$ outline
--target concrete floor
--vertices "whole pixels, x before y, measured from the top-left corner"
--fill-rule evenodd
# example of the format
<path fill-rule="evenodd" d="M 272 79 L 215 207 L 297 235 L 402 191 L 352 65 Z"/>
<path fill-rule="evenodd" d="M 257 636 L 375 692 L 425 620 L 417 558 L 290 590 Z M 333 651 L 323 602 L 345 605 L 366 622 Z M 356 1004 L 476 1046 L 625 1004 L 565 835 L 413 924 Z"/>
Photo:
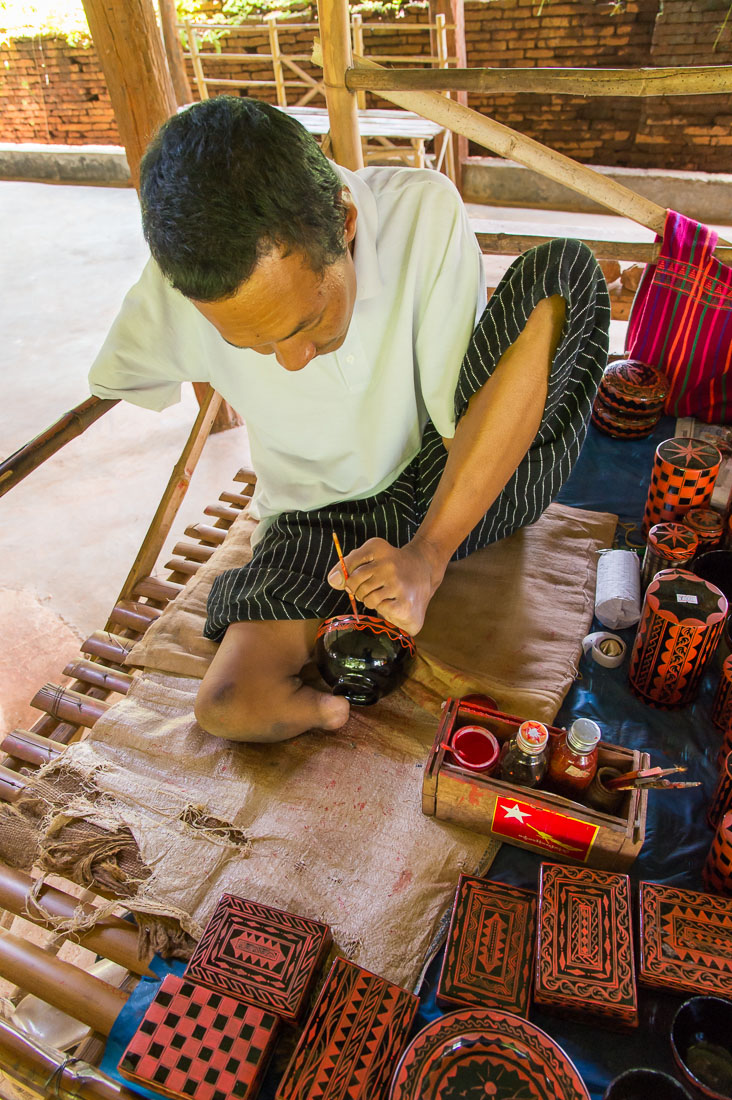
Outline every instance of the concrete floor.
<path fill-rule="evenodd" d="M 80 640 L 103 625 L 136 554 L 198 409 L 190 390 L 178 405 L 159 415 L 124 404 L 114 409 L 3 498 L 0 532 L 0 721 L 4 730 L 31 722 L 37 715 L 26 703 L 45 679 L 57 680 L 63 665 L 77 654 Z M 136 278 L 146 258 L 135 192 L 128 189 L 1 181 L 0 210 L 2 297 L 0 315 L 4 337 L 0 354 L 0 400 L 5 411 L 1 455 L 10 454 L 87 396 L 87 371 L 127 289 Z M 653 234 L 617 217 L 469 206 L 477 230 L 535 232 L 649 240 Z M 173 529 L 176 538 L 230 482 L 238 467 L 249 463 L 246 430 L 242 428 L 211 437 Z M 509 260 L 488 259 L 488 281 L 494 285 Z M 625 325 L 613 322 L 612 348 L 621 352 Z"/>

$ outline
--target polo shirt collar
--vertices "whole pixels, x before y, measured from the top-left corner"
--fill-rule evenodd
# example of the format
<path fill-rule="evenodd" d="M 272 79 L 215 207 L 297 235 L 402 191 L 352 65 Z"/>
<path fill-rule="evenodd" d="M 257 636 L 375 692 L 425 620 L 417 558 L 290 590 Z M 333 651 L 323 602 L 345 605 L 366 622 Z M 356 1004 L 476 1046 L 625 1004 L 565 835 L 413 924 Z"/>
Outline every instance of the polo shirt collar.
<path fill-rule="evenodd" d="M 360 301 L 374 297 L 383 290 L 383 282 L 379 266 L 376 244 L 378 229 L 378 215 L 376 201 L 366 181 L 356 172 L 351 171 L 340 165 L 332 164 L 334 168 L 349 189 L 357 209 L 357 219 L 353 259 L 356 276 L 356 299 Z"/>

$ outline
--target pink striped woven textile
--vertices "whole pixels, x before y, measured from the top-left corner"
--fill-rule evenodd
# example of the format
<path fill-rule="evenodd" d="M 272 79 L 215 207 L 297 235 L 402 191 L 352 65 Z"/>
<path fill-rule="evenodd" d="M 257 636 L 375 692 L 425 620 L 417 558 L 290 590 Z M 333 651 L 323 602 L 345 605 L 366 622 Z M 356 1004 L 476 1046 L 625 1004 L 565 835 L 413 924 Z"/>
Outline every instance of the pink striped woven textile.
<path fill-rule="evenodd" d="M 732 421 L 732 269 L 712 256 L 719 235 L 707 227 L 670 210 L 667 214 L 660 254 L 657 262 L 646 267 L 632 305 L 628 328 L 626 356 L 663 369 L 671 384 L 665 407 L 666 413 L 677 416 L 694 416 L 710 422 L 725 423 Z"/>

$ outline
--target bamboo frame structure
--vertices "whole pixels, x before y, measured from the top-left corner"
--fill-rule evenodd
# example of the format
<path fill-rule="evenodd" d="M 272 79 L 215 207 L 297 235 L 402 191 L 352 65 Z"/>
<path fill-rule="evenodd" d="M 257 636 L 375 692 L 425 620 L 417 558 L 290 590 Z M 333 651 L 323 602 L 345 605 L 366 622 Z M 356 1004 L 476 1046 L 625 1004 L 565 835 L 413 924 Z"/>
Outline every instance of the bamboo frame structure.
<path fill-rule="evenodd" d="M 29 781 L 18 773 L 19 767 L 38 767 L 57 757 L 70 740 L 82 737 L 109 705 L 109 694 L 127 692 L 133 679 L 121 666 L 130 647 L 214 550 L 251 496 L 254 475 L 242 470 L 235 478 L 243 490 L 222 493 L 220 503 L 205 510 L 213 522 L 190 525 L 165 567 L 173 572 L 165 581 L 150 575 L 212 424 L 220 398 L 209 391 L 105 630 L 93 633 L 80 647 L 86 656 L 70 663 L 63 672 L 74 679 L 69 686 L 45 685 L 34 698 L 34 705 L 45 712 L 31 730 L 13 730 L 0 743 L 7 755 L 0 769 L 0 800 L 14 802 L 27 788 Z M 481 116 L 480 128 L 468 109 L 433 92 L 406 91 L 424 79 L 442 81 L 440 88 L 456 91 L 459 85 L 443 83 L 461 70 L 409 71 L 409 75 L 366 65 L 357 56 L 352 66 L 342 42 L 331 49 L 326 82 L 333 81 L 338 107 L 332 117 L 337 160 L 354 153 L 351 104 L 355 105 L 357 86 L 386 92 L 374 82 L 378 79 L 403 81 L 388 98 L 430 118 L 437 111 L 455 133 L 491 135 L 488 147 L 556 179 L 570 174 L 575 182 L 560 181 L 656 231 L 662 223 L 663 209 L 614 183 L 598 198 L 598 188 L 613 182 Z M 108 1031 L 126 997 L 124 993 L 11 935 L 0 936 L 0 973 L 103 1032 Z M 52 1084 L 55 1096 L 100 1100 L 131 1100 L 132 1094 L 95 1072 L 73 1064 L 0 1020 L 0 1066 L 26 1086 L 45 1096 Z M 0 907 L 42 925 L 93 916 L 93 906 L 45 883 L 37 890 L 30 876 L 0 866 Z M 116 404 L 91 398 L 0 465 L 0 496 Z M 139 957 L 133 927 L 115 915 L 78 934 L 79 941 L 137 974 L 146 973 L 149 959 Z M 598 257 L 650 261 L 656 256 L 657 245 L 588 241 Z M 482 250 L 515 255 L 545 238 L 505 234 L 477 234 Z M 345 0 L 321 0 L 321 24 L 329 30 L 340 22 L 331 18 L 336 4 L 343 8 Z M 608 94 L 599 91 L 577 92 L 577 71 L 561 87 L 565 94 Z M 542 90 L 542 72 L 534 70 L 533 92 Z M 732 261 L 732 248 L 719 247 L 717 257 Z M 678 92 L 652 90 L 621 94 L 678 94 Z M 563 75 L 560 71 L 548 75 L 551 81 Z M 710 87 L 695 94 L 711 94 Z M 590 81 L 597 90 L 602 81 Z"/>
<path fill-rule="evenodd" d="M 346 72 L 345 86 L 352 91 L 369 91 L 381 93 L 385 91 L 462 91 L 480 94 L 507 94 L 532 93 L 553 95 L 647 97 L 727 94 L 732 91 L 732 65 L 690 67 L 681 71 L 677 68 L 603 69 L 554 68 L 550 69 L 526 68 L 465 68 L 413 70 L 393 68 L 378 70 L 355 67 Z M 371 56 L 370 61 L 380 60 Z"/>
<path fill-rule="evenodd" d="M 380 93 L 396 105 L 415 112 L 464 136 L 508 159 L 524 165 L 559 183 L 588 197 L 611 210 L 661 234 L 665 223 L 666 210 L 658 204 L 644 198 L 618 182 L 505 126 L 477 112 L 445 98 L 435 91 L 394 92 L 384 90 Z M 356 70 L 380 71 L 380 66 L 364 58 L 354 56 L 353 65 Z M 322 63 L 322 50 L 317 39 L 312 53 L 315 65 Z"/>

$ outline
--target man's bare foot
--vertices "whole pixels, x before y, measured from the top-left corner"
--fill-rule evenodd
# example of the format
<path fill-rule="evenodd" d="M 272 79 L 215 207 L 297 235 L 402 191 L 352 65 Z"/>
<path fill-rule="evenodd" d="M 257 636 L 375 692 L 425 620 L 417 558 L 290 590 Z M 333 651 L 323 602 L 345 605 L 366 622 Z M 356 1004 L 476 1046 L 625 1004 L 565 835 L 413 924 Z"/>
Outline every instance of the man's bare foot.
<path fill-rule="evenodd" d="M 214 659 L 203 680 L 195 705 L 196 720 L 211 735 L 237 741 L 274 742 L 289 739 L 311 729 L 339 730 L 348 720 L 350 709 L 347 699 L 327 694 L 303 683 L 298 674 L 311 656 L 319 620 L 297 620 L 236 623 L 229 626 Z"/>

